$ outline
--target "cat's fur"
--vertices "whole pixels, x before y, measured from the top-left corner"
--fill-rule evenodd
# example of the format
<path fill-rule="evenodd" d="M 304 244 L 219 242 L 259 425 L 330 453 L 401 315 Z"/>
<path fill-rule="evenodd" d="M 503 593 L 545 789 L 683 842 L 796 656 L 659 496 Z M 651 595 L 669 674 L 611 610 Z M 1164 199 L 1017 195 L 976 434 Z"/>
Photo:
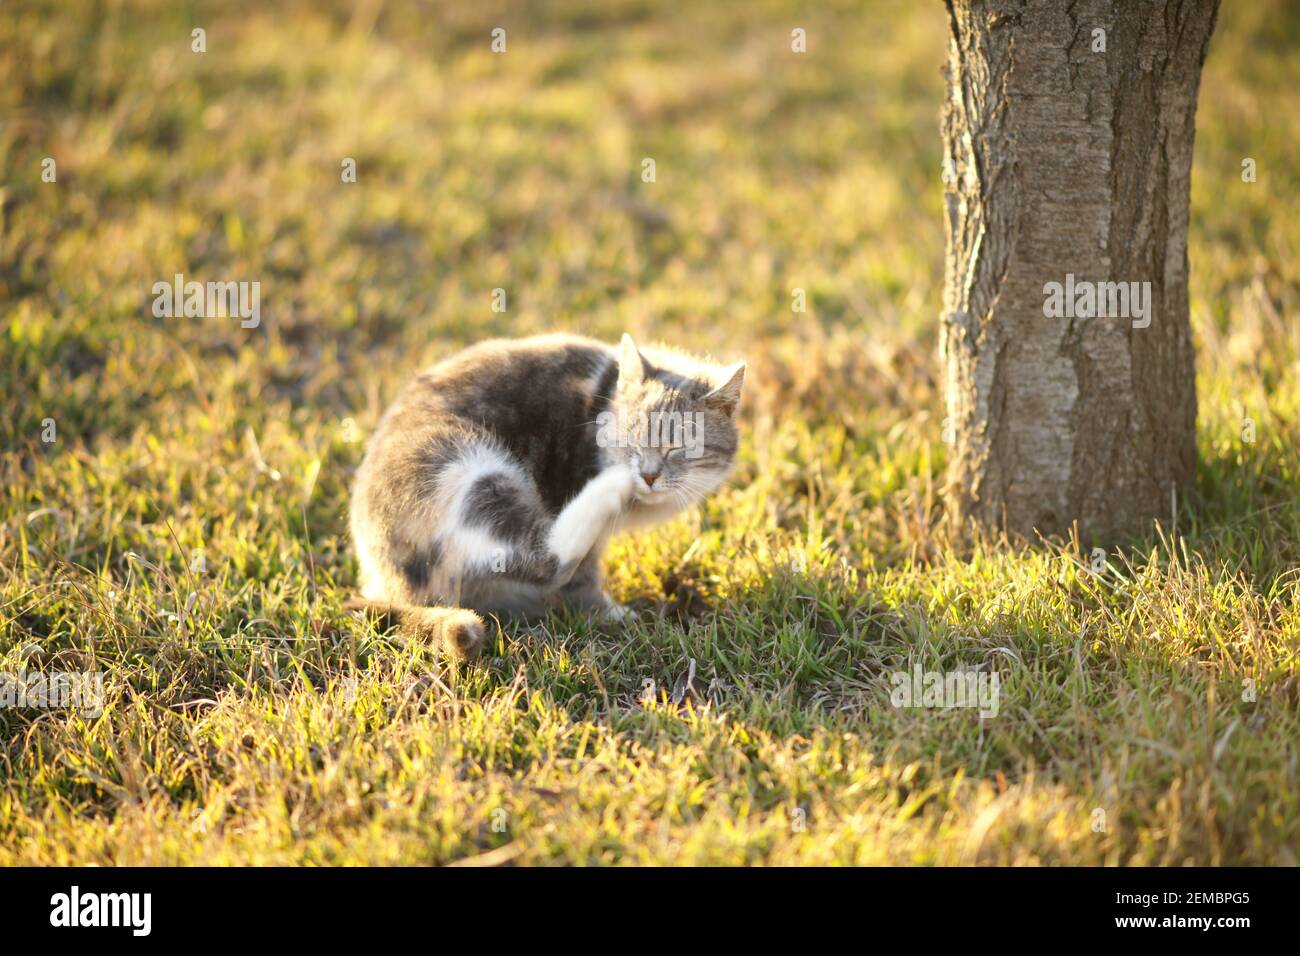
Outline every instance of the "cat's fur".
<path fill-rule="evenodd" d="M 352 496 L 351 529 L 359 560 L 364 605 L 397 618 L 403 627 L 438 641 L 455 657 L 475 657 L 486 640 L 482 614 L 533 619 L 560 602 L 617 618 L 625 612 L 603 589 L 599 559 L 611 534 L 665 520 L 720 487 L 734 462 L 738 438 L 735 421 L 744 373 L 744 364 L 723 367 L 670 350 L 639 350 L 626 334 L 618 347 L 566 334 L 490 341 L 469 348 L 417 376 L 390 406 L 369 443 Z M 672 412 L 684 415 L 698 427 L 684 448 L 682 430 L 663 429 L 657 440 L 650 422 L 670 422 Z"/>

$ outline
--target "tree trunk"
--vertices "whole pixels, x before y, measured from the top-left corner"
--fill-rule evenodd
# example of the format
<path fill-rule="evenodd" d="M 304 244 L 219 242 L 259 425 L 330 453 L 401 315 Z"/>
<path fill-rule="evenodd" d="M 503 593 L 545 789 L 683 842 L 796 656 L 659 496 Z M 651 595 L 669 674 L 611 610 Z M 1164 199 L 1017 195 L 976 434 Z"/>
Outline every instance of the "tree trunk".
<path fill-rule="evenodd" d="M 947 434 L 952 444 L 947 490 L 950 513 L 959 523 L 1025 535 L 1066 533 L 1077 520 L 1083 541 L 1104 544 L 1169 520 L 1194 479 L 1196 398 L 1187 291 L 1187 229 L 1195 111 L 1201 70 L 1217 14 L 1219 0 L 947 0 L 951 32 L 943 126 L 947 242 L 942 349 L 946 366 Z M 1139 311 L 1144 287 L 1150 296 L 1145 317 Z"/>

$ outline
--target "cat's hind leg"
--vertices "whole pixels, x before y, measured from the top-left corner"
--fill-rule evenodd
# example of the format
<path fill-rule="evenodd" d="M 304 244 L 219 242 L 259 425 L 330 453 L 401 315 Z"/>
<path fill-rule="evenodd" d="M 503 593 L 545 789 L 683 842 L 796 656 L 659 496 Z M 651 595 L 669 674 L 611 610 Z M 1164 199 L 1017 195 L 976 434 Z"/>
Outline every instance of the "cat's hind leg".
<path fill-rule="evenodd" d="M 480 614 L 495 616 L 499 619 L 506 619 L 534 623 L 544 617 L 551 605 L 547 592 L 539 585 L 501 574 L 480 574 L 466 582 L 462 599 L 465 604 L 472 607 Z"/>

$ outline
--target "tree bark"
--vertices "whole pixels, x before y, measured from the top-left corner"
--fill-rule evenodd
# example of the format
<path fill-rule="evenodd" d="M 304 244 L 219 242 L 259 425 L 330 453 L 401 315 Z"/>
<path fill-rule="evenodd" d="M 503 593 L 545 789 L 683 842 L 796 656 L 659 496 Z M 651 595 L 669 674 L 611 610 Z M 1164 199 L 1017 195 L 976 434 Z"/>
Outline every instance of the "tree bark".
<path fill-rule="evenodd" d="M 947 0 L 950 26 L 947 99 L 942 117 L 947 238 L 942 349 L 946 367 L 947 435 L 952 444 L 946 492 L 951 516 L 959 523 L 1024 535 L 1067 533 L 1076 521 L 1084 541 L 1103 545 L 1150 528 L 1153 518 L 1166 523 L 1191 489 L 1196 464 L 1194 359 L 1188 312 L 1186 244 L 1195 113 L 1200 74 L 1217 14 L 1217 0 Z M 1089 316 L 1085 298 L 1072 315 L 1050 315 L 1049 283 L 1069 284 L 1076 283 L 1150 282 L 1148 318 Z M 1113 311 L 1121 305 L 1114 288 L 1102 292 Z"/>

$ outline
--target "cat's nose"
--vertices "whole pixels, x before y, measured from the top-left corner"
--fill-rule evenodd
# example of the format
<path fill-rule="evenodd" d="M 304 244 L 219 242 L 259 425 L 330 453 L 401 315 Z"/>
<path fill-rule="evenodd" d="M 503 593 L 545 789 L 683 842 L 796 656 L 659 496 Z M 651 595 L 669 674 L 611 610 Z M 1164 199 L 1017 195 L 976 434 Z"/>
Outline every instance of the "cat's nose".
<path fill-rule="evenodd" d="M 659 476 L 659 473 L 652 473 L 642 472 L 641 476 L 648 487 L 652 487 Z"/>

